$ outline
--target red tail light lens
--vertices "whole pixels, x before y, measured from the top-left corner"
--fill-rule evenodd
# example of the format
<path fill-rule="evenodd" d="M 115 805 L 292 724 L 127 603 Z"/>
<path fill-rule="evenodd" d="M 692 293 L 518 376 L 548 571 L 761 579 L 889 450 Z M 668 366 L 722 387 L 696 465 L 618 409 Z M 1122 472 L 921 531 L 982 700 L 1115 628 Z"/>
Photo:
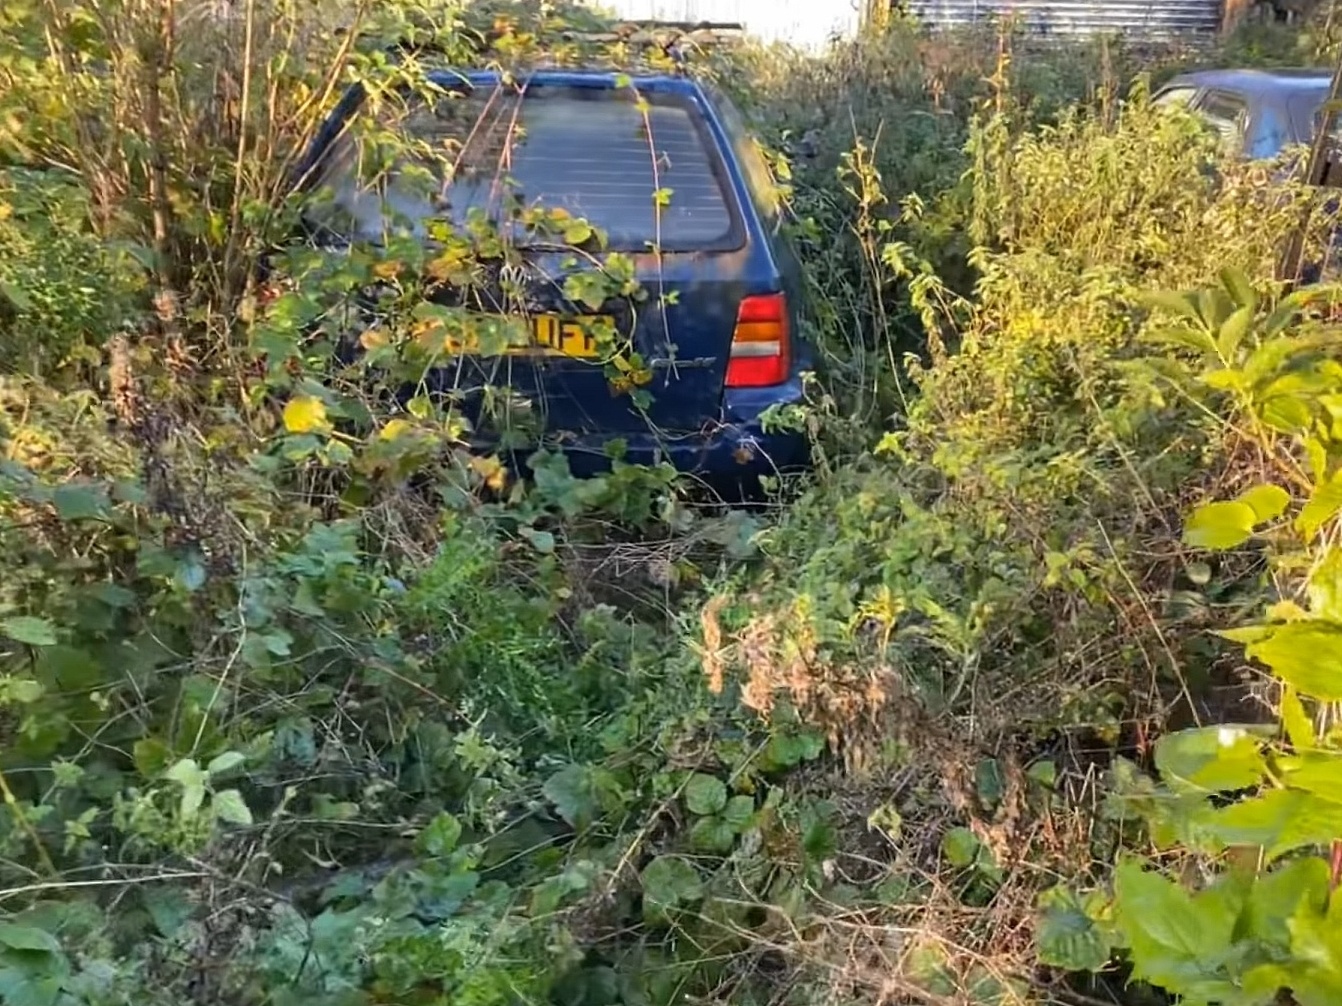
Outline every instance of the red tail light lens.
<path fill-rule="evenodd" d="M 746 297 L 741 302 L 730 351 L 725 384 L 728 388 L 765 387 L 784 383 L 788 377 L 790 358 L 790 335 L 786 296 L 781 293 Z"/>

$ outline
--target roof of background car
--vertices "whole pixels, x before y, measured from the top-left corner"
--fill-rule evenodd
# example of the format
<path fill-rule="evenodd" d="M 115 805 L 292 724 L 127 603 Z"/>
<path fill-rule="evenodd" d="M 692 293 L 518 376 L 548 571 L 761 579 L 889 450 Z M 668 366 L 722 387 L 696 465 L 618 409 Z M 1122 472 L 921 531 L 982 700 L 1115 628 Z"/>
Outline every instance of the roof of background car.
<path fill-rule="evenodd" d="M 1276 69 L 1212 69 L 1188 72 L 1179 75 L 1170 81 L 1169 85 L 1223 86 L 1251 92 L 1269 89 L 1299 91 L 1326 89 L 1331 84 L 1332 70 L 1304 68 L 1280 68 Z"/>

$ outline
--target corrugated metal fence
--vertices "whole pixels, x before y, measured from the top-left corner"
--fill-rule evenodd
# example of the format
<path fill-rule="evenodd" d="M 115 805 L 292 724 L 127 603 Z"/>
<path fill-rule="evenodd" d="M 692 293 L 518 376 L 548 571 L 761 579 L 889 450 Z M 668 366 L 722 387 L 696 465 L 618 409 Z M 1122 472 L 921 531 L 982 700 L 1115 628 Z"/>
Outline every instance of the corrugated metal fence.
<path fill-rule="evenodd" d="M 907 0 L 901 7 L 932 28 L 944 28 L 976 24 L 998 18 L 1016 18 L 1029 33 L 1044 36 L 1085 35 L 1118 32 L 1143 39 L 1186 39 L 1213 34 L 1219 30 L 1222 15 L 1221 0 Z"/>
<path fill-rule="evenodd" d="M 763 39 L 785 41 L 801 47 L 820 48 L 834 36 L 853 37 L 859 22 L 859 0 L 591 0 L 592 5 L 614 11 L 618 16 L 632 20 L 707 21 L 742 23 L 750 33 Z"/>

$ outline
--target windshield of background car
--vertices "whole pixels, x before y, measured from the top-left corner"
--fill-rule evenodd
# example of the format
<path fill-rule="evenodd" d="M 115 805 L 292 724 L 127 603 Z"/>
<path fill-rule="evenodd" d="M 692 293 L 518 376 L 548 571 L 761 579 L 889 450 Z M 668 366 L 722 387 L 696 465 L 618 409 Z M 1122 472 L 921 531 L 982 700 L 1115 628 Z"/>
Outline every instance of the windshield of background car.
<path fill-rule="evenodd" d="M 702 250 L 736 246 L 736 220 L 715 148 L 693 103 L 680 96 L 640 94 L 632 88 L 579 87 L 534 85 L 523 90 L 502 86 L 450 93 L 379 116 L 378 128 L 398 137 L 403 146 L 389 156 L 348 130 L 329 154 L 322 182 L 331 188 L 340 220 L 333 228 L 357 239 L 378 240 L 394 232 L 424 235 L 430 220 L 447 220 L 459 229 L 480 214 L 506 227 L 517 244 L 545 243 L 545 235 L 518 223 L 527 207 L 560 210 L 604 232 L 612 249 Z"/>

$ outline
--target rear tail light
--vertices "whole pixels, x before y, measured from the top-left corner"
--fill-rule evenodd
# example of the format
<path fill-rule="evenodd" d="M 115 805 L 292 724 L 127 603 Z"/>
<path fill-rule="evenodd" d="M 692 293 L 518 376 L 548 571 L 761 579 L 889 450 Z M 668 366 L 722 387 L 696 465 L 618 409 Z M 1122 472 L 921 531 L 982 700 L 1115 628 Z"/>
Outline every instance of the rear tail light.
<path fill-rule="evenodd" d="M 784 383 L 788 377 L 790 358 L 790 334 L 786 297 L 781 293 L 746 297 L 741 302 L 730 351 L 725 384 L 729 388 L 764 387 Z"/>

